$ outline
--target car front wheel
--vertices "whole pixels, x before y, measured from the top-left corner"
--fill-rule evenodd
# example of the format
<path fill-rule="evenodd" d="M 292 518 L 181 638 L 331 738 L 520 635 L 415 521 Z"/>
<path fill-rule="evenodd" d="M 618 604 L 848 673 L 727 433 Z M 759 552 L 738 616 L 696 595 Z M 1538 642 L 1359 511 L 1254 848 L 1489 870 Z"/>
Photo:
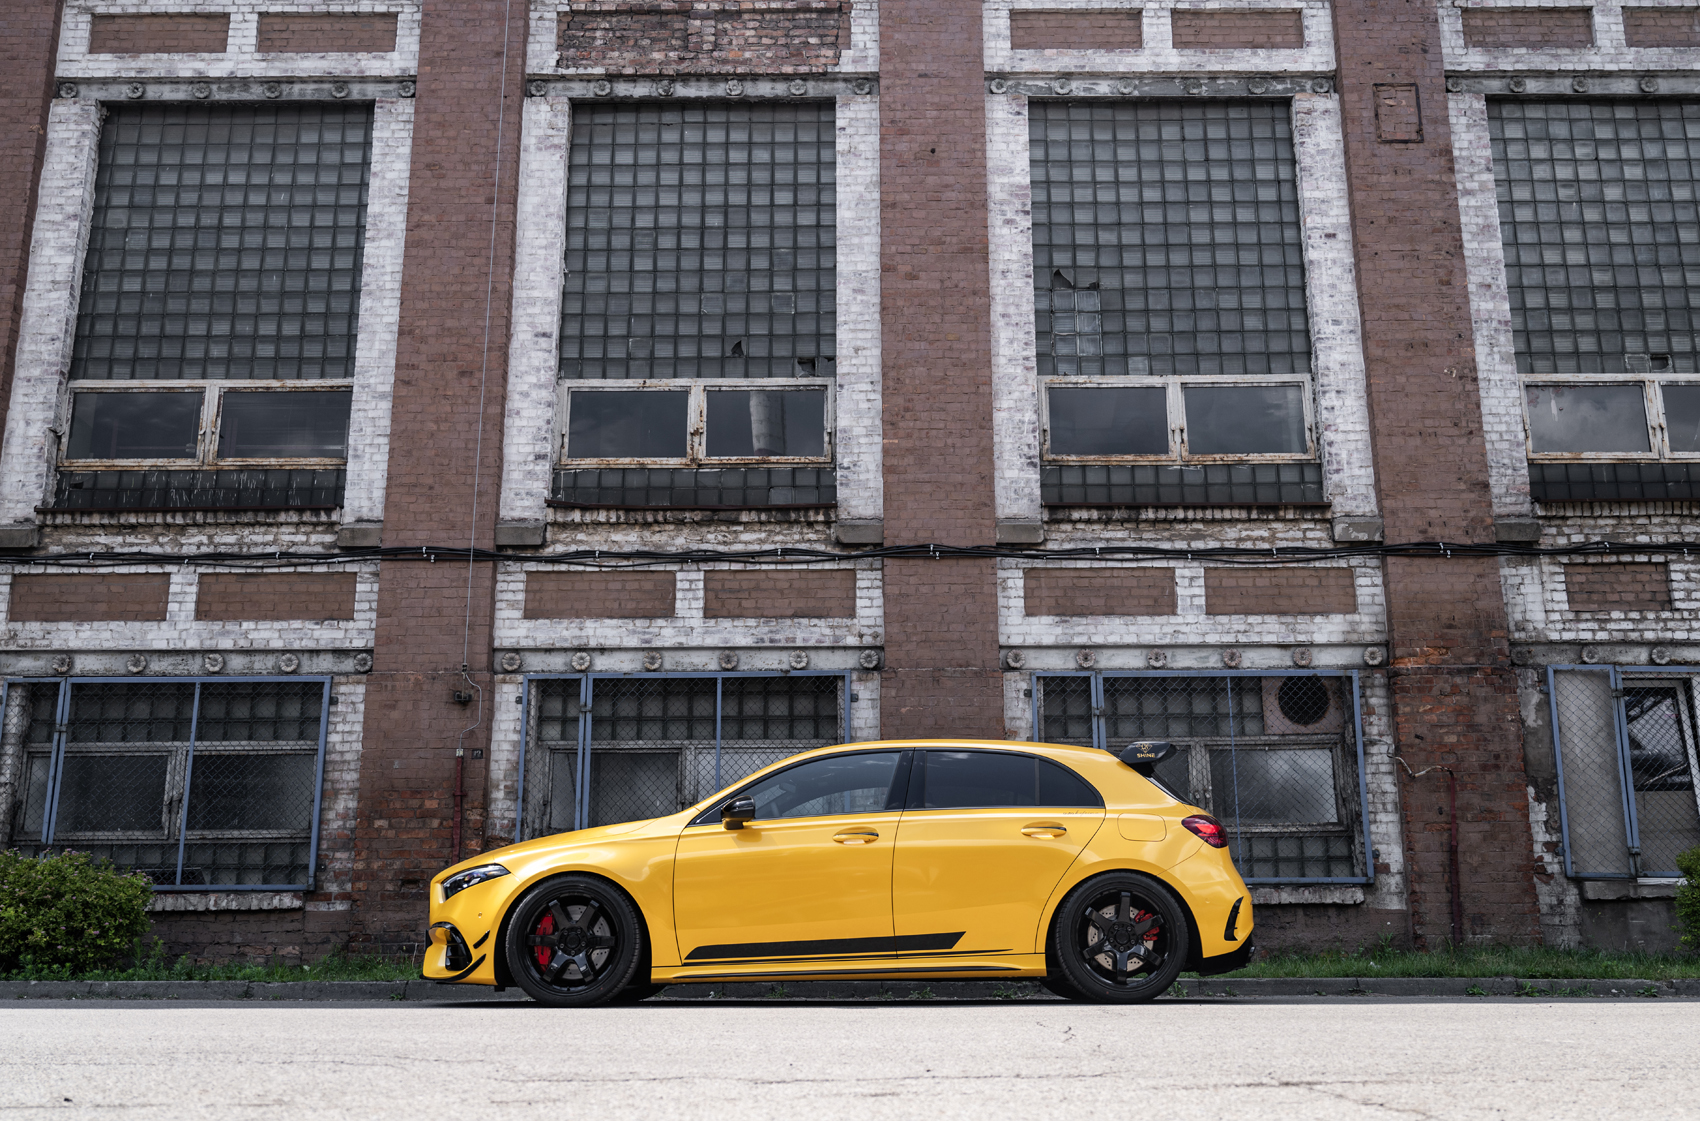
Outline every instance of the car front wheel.
<path fill-rule="evenodd" d="M 1184 966 L 1189 942 L 1185 911 L 1170 890 L 1152 878 L 1135 873 L 1112 873 L 1086 882 L 1070 893 L 1058 910 L 1052 929 L 1052 948 L 1063 986 L 1081 999 L 1099 1002 L 1129 1003 L 1147 1001 L 1167 991 Z"/>
<path fill-rule="evenodd" d="M 586 1007 L 610 1001 L 629 986 L 641 955 L 642 924 L 631 901 L 613 886 L 589 876 L 558 876 L 535 886 L 518 902 L 508 929 L 506 952 L 509 968 L 518 985 L 536 1001 L 560 1007 Z"/>

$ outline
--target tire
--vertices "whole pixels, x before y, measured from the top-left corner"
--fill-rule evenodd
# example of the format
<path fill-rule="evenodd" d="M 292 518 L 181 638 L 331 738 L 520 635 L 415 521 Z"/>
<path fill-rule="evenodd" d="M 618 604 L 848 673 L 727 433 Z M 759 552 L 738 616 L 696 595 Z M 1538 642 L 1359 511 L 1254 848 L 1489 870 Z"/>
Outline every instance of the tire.
<path fill-rule="evenodd" d="M 658 984 L 634 982 L 609 999 L 609 1003 L 616 1004 L 626 1004 L 640 1002 L 656 995 L 663 991 L 667 986 Z"/>
<path fill-rule="evenodd" d="M 1189 936 L 1185 910 L 1170 890 L 1150 877 L 1135 873 L 1111 873 L 1081 884 L 1064 899 L 1053 922 L 1051 949 L 1060 968 L 1060 983 L 1079 992 L 1076 999 L 1107 1003 L 1135 1003 L 1151 1000 L 1167 991 L 1186 964 Z"/>
<path fill-rule="evenodd" d="M 642 952 L 643 926 L 631 900 L 607 882 L 583 875 L 564 875 L 547 880 L 530 889 L 515 907 L 509 926 L 506 949 L 507 963 L 517 985 L 536 1001 L 558 1007 L 588 1007 L 614 1000 L 631 985 Z"/>
<path fill-rule="evenodd" d="M 1039 984 L 1048 991 L 1057 996 L 1071 1001 L 1086 1001 L 1085 995 L 1060 979 L 1059 975 L 1053 974 L 1039 979 Z"/>

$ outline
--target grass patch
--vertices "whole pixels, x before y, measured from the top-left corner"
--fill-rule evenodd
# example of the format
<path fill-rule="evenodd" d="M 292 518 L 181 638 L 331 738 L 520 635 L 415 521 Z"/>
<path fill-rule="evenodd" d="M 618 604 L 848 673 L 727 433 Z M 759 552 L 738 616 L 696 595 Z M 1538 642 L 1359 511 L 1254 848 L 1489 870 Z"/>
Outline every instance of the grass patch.
<path fill-rule="evenodd" d="M 1666 980 L 1700 978 L 1700 955 L 1666 955 L 1606 952 L 1587 949 L 1568 950 L 1545 947 L 1475 946 L 1424 952 L 1396 950 L 1384 945 L 1352 951 L 1299 952 L 1279 951 L 1269 953 L 1242 970 L 1226 974 L 1222 978 L 1373 977 L 1512 977 L 1528 979 L 1576 979 L 1581 978 Z"/>
<path fill-rule="evenodd" d="M 251 960 L 199 965 L 186 955 L 173 961 L 167 958 L 163 942 L 156 937 L 150 947 L 139 946 L 131 964 L 120 967 L 74 972 L 64 967 L 42 968 L 26 960 L 20 969 L 0 975 L 0 980 L 77 981 L 229 981 L 252 982 L 321 981 L 399 981 L 419 978 L 419 967 L 408 959 L 334 953 L 310 964 L 291 965 L 278 961 L 263 962 Z"/>

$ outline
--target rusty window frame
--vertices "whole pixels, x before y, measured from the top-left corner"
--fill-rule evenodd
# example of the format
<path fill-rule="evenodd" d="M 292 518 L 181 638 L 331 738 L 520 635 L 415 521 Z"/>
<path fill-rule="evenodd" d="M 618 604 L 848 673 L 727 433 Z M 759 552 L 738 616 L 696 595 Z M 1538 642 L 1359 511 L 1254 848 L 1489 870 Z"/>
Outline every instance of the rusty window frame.
<path fill-rule="evenodd" d="M 806 379 L 699 379 L 601 380 L 558 380 L 555 426 L 558 437 L 557 465 L 574 467 L 625 466 L 729 467 L 745 464 L 768 465 L 828 465 L 834 461 L 835 399 L 832 383 L 820 378 Z M 575 393 L 688 391 L 686 457 L 647 458 L 631 457 L 577 458 L 568 455 L 570 396 Z M 788 456 L 710 457 L 706 454 L 706 409 L 708 392 L 732 390 L 779 391 L 805 390 L 823 393 L 823 456 Z"/>
<path fill-rule="evenodd" d="M 1105 463 L 1186 464 L 1267 462 L 1274 463 L 1313 462 L 1319 457 L 1315 422 L 1314 375 L 1285 374 L 1242 376 L 1208 375 L 1182 375 L 1122 377 L 1053 375 L 1039 378 L 1039 400 L 1042 459 L 1046 462 L 1064 464 Z M 1304 412 L 1305 450 L 1301 453 L 1251 453 L 1205 454 L 1187 451 L 1184 391 L 1188 386 L 1241 387 L 1256 385 L 1300 385 Z M 1163 455 L 1065 455 L 1053 453 L 1050 446 L 1051 427 L 1049 390 L 1053 387 L 1086 388 L 1123 388 L 1162 387 L 1165 391 L 1169 447 Z"/>
<path fill-rule="evenodd" d="M 1523 423 L 1527 459 L 1539 462 L 1653 462 L 1666 461 L 1687 462 L 1700 460 L 1700 452 L 1671 451 L 1662 388 L 1666 385 L 1689 385 L 1700 387 L 1700 374 L 1675 373 L 1653 374 L 1632 372 L 1617 374 L 1524 374 L 1519 383 L 1521 419 Z M 1539 452 L 1533 446 L 1533 428 L 1529 417 L 1527 390 L 1535 386 L 1602 386 L 1607 385 L 1637 385 L 1642 388 L 1645 417 L 1648 428 L 1648 451 Z"/>
<path fill-rule="evenodd" d="M 346 465 L 347 457 L 243 457 L 219 458 L 218 449 L 224 395 L 228 392 L 315 392 L 354 391 L 353 381 L 342 379 L 242 380 L 105 380 L 87 379 L 68 381 L 62 388 L 59 414 L 63 419 L 54 431 L 60 445 L 59 469 L 69 471 L 147 469 L 171 469 L 188 470 L 257 467 L 337 467 Z M 68 451 L 71 419 L 76 395 L 91 393 L 144 393 L 195 392 L 202 396 L 196 455 L 192 458 L 69 458 Z"/>

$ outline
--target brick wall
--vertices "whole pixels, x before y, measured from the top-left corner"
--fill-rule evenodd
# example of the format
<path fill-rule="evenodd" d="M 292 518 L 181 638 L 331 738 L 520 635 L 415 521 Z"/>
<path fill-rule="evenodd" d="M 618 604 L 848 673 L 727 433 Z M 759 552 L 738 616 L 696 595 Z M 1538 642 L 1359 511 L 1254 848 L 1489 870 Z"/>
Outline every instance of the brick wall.
<path fill-rule="evenodd" d="M 1177 606 L 1174 569 L 1142 568 L 1091 569 L 1034 567 L 1024 571 L 1024 614 L 1031 616 L 1133 615 L 1167 615 L 1176 613 Z"/>
<path fill-rule="evenodd" d="M 156 621 L 165 621 L 170 583 L 170 575 L 163 573 L 82 575 L 48 573 L 44 574 L 21 574 L 13 577 L 8 615 L 11 622 Z"/>
<path fill-rule="evenodd" d="M 310 572 L 306 573 L 203 573 L 197 578 L 196 619 L 209 621 L 270 620 L 353 620 L 357 575 L 352 572 Z"/>
<path fill-rule="evenodd" d="M 92 17 L 90 32 L 90 54 L 224 53 L 227 47 L 230 17 L 225 14 L 165 14 L 153 15 L 97 14 Z"/>
<path fill-rule="evenodd" d="M 1626 610 L 1645 611 L 1670 610 L 1672 603 L 1667 564 L 1662 563 L 1626 563 L 1622 564 L 1570 564 L 1564 566 L 1565 585 L 1570 610 L 1593 612 Z"/>
<path fill-rule="evenodd" d="M 711 570 L 704 573 L 704 616 L 711 618 L 849 618 L 856 615 L 855 574 L 854 570 Z"/>
<path fill-rule="evenodd" d="M 396 49 L 397 17 L 394 13 L 335 14 L 329 13 L 262 13 L 259 18 L 256 50 L 261 53 L 309 53 L 392 52 Z"/>
<path fill-rule="evenodd" d="M 1494 535 L 1459 211 L 1436 8 L 1425 0 L 1365 0 L 1333 8 L 1344 135 L 1378 496 L 1389 542 L 1436 540 L 1492 543 Z M 1520 942 L 1540 939 L 1517 695 L 1509 657 L 1508 630 L 1497 559 L 1392 557 L 1385 561 L 1394 749 L 1413 771 L 1444 767 L 1457 775 L 1465 870 L 1461 889 L 1466 937 Z M 1451 936 L 1444 773 L 1438 770 L 1401 786 L 1412 933 L 1421 944 L 1435 945 Z M 1390 143 L 1377 140 L 1376 85 L 1414 85 L 1422 115 L 1422 141 Z"/>
<path fill-rule="evenodd" d="M 527 6 L 496 0 L 458 0 L 454 5 L 426 5 L 422 24 L 383 527 L 384 546 L 413 546 L 450 542 L 492 549 L 498 494 L 514 234 L 513 224 Z M 462 852 L 475 853 L 483 847 L 486 761 L 470 755 L 488 744 L 489 715 L 463 736 L 472 719 L 451 694 L 466 687 L 461 666 L 490 697 L 494 581 L 491 565 L 462 565 L 387 558 L 380 571 L 373 673 L 368 676 L 353 867 L 354 939 L 377 950 L 413 947 L 422 939 L 428 877 L 454 859 L 456 745 L 466 748 Z M 491 260 L 493 201 L 496 252 Z"/>
<path fill-rule="evenodd" d="M 1494 9 L 1466 8 L 1461 12 L 1464 37 L 1467 45 L 1474 48 L 1541 48 L 1586 47 L 1594 44 L 1591 8 L 1570 8 L 1508 8 Z"/>
<path fill-rule="evenodd" d="M 1142 12 L 1138 9 L 1096 10 L 1032 10 L 1011 10 L 1010 15 L 1011 48 L 1017 50 L 1065 49 L 1070 50 L 1139 50 L 1142 46 Z"/>
<path fill-rule="evenodd" d="M 1630 48 L 1657 47 L 1687 47 L 1700 46 L 1700 8 L 1660 8 L 1639 6 L 1623 8 L 1625 40 Z"/>
<path fill-rule="evenodd" d="M 995 540 L 986 176 L 986 113 L 980 0 L 886 0 L 880 6 L 881 80 L 881 291 L 885 544 L 941 543 L 978 546 Z M 1003 736 L 994 561 L 974 559 L 904 560 L 884 562 L 887 667 L 882 684 L 882 734 L 891 738 L 940 734 Z"/>
<path fill-rule="evenodd" d="M 1302 49 L 1305 45 L 1301 11 L 1283 9 L 1255 11 L 1191 10 L 1173 9 L 1171 23 L 1173 42 L 1176 49 L 1222 50 L 1229 49 Z"/>
<path fill-rule="evenodd" d="M 561 571 L 526 573 L 524 617 L 530 619 L 602 618 L 643 618 L 670 617 L 675 614 L 675 577 L 672 571 Z"/>
<path fill-rule="evenodd" d="M 7 201 L 0 209 L 0 416 L 4 416 L 9 402 L 19 336 L 20 315 L 43 160 L 48 108 L 51 102 L 62 0 L 9 0 L 0 7 L 0 198 Z"/>
<path fill-rule="evenodd" d="M 820 73 L 838 64 L 840 52 L 850 47 L 850 2 L 838 0 L 779 0 L 763 3 L 695 5 L 683 0 L 636 4 L 594 0 L 558 14 L 558 37 L 562 66 L 578 69 L 599 69 L 609 73 Z"/>
<path fill-rule="evenodd" d="M 1352 569 L 1335 567 L 1299 568 L 1209 567 L 1204 570 L 1206 615 L 1264 614 L 1347 614 L 1358 611 L 1354 576 Z"/>

